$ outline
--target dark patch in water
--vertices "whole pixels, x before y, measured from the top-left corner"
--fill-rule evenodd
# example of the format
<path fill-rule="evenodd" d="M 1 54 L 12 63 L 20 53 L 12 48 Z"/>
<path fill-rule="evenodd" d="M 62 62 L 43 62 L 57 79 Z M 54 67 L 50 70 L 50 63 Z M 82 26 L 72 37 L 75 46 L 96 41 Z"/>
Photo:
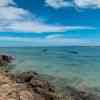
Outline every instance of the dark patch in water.
<path fill-rule="evenodd" d="M 45 53 L 49 50 L 45 48 L 41 51 Z"/>
<path fill-rule="evenodd" d="M 76 54 L 78 54 L 78 51 L 69 51 L 69 53 Z"/>

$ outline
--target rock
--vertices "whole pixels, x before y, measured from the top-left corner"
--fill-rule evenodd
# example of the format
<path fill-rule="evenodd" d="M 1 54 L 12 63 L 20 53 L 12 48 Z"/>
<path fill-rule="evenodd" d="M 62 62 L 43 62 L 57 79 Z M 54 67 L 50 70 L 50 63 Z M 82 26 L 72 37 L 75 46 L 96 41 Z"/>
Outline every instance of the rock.
<path fill-rule="evenodd" d="M 28 72 L 24 72 L 18 75 L 16 75 L 16 82 L 18 83 L 22 82 L 20 83 L 24 82 L 28 82 L 27 83 L 31 81 L 32 78 L 34 78 L 34 79 L 39 77 L 37 73 L 32 71 Z"/>
<path fill-rule="evenodd" d="M 32 78 L 30 82 L 31 86 L 35 88 L 37 88 L 38 87 L 43 89 L 47 91 L 54 92 L 55 92 L 54 87 L 50 85 L 48 81 L 44 80 L 36 79 Z"/>
<path fill-rule="evenodd" d="M 27 90 L 20 90 L 19 93 L 19 100 L 44 100 L 46 99 L 42 96 L 34 92 L 32 92 L 26 89 Z"/>
<path fill-rule="evenodd" d="M 24 91 L 19 91 L 19 96 L 20 100 L 33 100 L 33 96 L 31 92 L 26 90 L 22 90 Z"/>
<path fill-rule="evenodd" d="M 45 98 L 43 100 L 54 100 L 55 96 L 54 93 L 55 95 L 55 90 L 53 86 L 51 86 L 51 85 L 48 81 L 41 78 L 40 79 L 40 75 L 38 73 L 34 72 L 30 71 L 32 72 L 24 72 L 17 76 L 16 77 L 16 83 L 21 84 L 23 84 L 25 86 L 26 84 L 27 89 L 30 89 L 34 95 L 38 94 L 40 96 L 35 98 L 37 98 L 42 97 L 40 98 Z M 43 99 L 37 99 L 38 100 L 42 100 Z M 33 100 L 37 100 L 36 99 L 33 99 Z"/>
<path fill-rule="evenodd" d="M 39 87 L 49 91 L 54 92 L 54 87 L 50 85 L 48 81 L 44 80 L 41 78 L 40 77 L 38 73 L 34 72 L 30 71 L 32 72 L 24 72 L 16 77 L 16 82 L 19 83 L 26 83 L 32 87 L 33 88 Z"/>
<path fill-rule="evenodd" d="M 5 55 L 7 54 L 3 54 L 1 55 L 0 56 L 0 65 L 7 63 L 5 64 L 10 63 L 11 63 L 11 61 L 15 59 L 13 56 Z"/>
<path fill-rule="evenodd" d="M 74 100 L 100 100 L 100 96 L 97 95 L 92 93 L 92 91 L 89 92 L 84 90 L 85 91 L 81 91 L 80 89 L 80 91 L 75 88 L 68 86 L 67 88 L 66 86 L 66 91 L 65 96 L 73 98 L 71 99 Z"/>
<path fill-rule="evenodd" d="M 16 89 L 16 86 L 15 81 L 11 80 L 10 78 L 3 73 L 0 73 L 0 96 L 1 100 L 17 100 L 16 97 L 16 91 L 15 93 Z"/>
<path fill-rule="evenodd" d="M 80 96 L 78 91 L 72 87 L 68 86 L 67 88 L 66 86 L 66 91 L 65 96 L 67 96 L 73 98 L 72 100 L 81 100 Z"/>
<path fill-rule="evenodd" d="M 51 86 L 48 81 L 41 79 L 40 78 L 38 74 L 34 72 L 25 72 L 27 73 L 22 73 L 21 80 L 20 77 L 19 77 L 20 75 L 18 75 L 18 77 L 14 75 L 11 74 L 11 75 L 7 73 L 8 74 L 2 73 L 0 73 L 0 98 L 3 100 L 56 100 L 54 99 L 55 97 L 55 93 L 50 90 Z M 20 82 L 15 81 L 18 79 L 16 78 L 20 79 L 20 81 Z M 21 81 L 22 77 L 24 78 L 22 81 L 21 83 Z M 26 79 L 25 77 L 26 75 Z M 14 76 L 14 80 L 13 78 Z M 34 76 L 35 75 L 37 76 Z"/>

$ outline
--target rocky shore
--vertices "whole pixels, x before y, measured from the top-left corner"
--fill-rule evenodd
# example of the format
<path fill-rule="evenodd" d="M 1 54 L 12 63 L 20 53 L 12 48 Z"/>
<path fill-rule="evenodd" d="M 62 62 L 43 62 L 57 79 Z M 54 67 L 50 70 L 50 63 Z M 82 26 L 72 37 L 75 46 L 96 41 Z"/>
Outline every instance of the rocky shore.
<path fill-rule="evenodd" d="M 59 94 L 56 89 L 55 86 L 54 86 L 47 80 L 43 78 L 41 78 L 41 75 L 37 73 L 32 71 L 20 73 L 15 74 L 8 72 L 10 71 L 4 72 L 6 71 L 1 71 L 0 74 L 0 100 L 100 100 L 100 95 L 99 93 L 100 91 L 94 90 L 96 91 L 92 91 L 92 89 L 85 89 L 82 85 L 81 88 L 76 89 L 76 88 L 69 86 L 68 85 L 65 89 L 65 93 L 63 94 Z M 3 60 L 5 60 L 4 58 Z"/>
<path fill-rule="evenodd" d="M 100 100 L 100 96 L 94 93 L 93 95 L 93 93 L 89 91 L 90 92 L 83 90 L 85 91 L 80 91 L 68 86 L 67 88 L 66 86 L 66 93 L 63 95 L 57 94 L 55 87 L 50 84 L 47 80 L 41 79 L 38 73 L 34 72 L 24 72 L 18 75 L 13 74 L 4 72 L 1 72 L 0 75 L 0 100 Z"/>
<path fill-rule="evenodd" d="M 0 100 L 56 100 L 57 96 L 57 95 L 53 86 L 50 85 L 48 81 L 41 79 L 40 79 L 38 74 L 34 72 L 26 72 L 19 75 L 15 75 L 10 73 L 2 72 L 0 74 Z"/>

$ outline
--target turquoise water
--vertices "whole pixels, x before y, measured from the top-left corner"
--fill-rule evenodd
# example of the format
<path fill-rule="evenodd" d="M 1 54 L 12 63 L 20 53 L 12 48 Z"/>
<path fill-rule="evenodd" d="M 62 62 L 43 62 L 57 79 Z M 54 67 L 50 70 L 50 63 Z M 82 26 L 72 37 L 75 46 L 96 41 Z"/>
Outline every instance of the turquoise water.
<path fill-rule="evenodd" d="M 100 87 L 100 47 L 86 47 L 75 46 L 71 47 L 30 47 L 24 48 L 26 47 L 20 48 L 0 48 L 0 53 L 6 53 L 12 55 L 16 57 L 16 61 L 14 61 L 15 66 L 16 66 L 14 70 L 17 71 L 21 71 L 34 70 L 42 74 L 46 74 L 50 75 L 64 79 L 68 79 L 74 84 L 76 84 L 82 80 L 83 80 L 91 86 L 98 87 Z"/>

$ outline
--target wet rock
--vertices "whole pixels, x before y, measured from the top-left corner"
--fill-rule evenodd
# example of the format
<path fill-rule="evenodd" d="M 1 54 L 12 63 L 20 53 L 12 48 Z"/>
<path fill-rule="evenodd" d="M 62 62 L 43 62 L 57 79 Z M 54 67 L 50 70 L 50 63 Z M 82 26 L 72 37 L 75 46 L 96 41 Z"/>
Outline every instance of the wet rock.
<path fill-rule="evenodd" d="M 78 91 L 72 87 L 68 87 L 70 86 L 66 87 L 66 91 L 65 96 L 67 96 L 73 98 L 72 100 L 81 100 L 80 96 Z"/>
<path fill-rule="evenodd" d="M 23 83 L 21 82 L 26 83 L 24 82 L 29 83 L 33 77 L 34 79 L 39 77 L 37 73 L 32 71 L 29 72 L 24 72 L 18 75 L 16 75 L 16 82 L 19 83 L 21 83 L 19 82 Z"/>
<path fill-rule="evenodd" d="M 7 54 L 4 54 L 0 55 L 0 65 L 8 63 L 12 63 L 10 62 L 15 59 L 13 56 L 5 55 Z"/>
<path fill-rule="evenodd" d="M 16 77 L 16 82 L 19 83 L 26 83 L 32 87 L 33 88 L 39 87 L 49 91 L 54 92 L 54 87 L 50 85 L 48 81 L 41 78 L 38 73 L 34 72 L 24 72 L 22 73 Z"/>
<path fill-rule="evenodd" d="M 47 91 L 54 92 L 55 92 L 54 87 L 50 85 L 48 81 L 39 79 L 36 79 L 32 78 L 30 82 L 31 86 L 34 88 L 38 87 L 43 89 Z"/>
<path fill-rule="evenodd" d="M 92 91 L 88 91 L 90 92 L 83 90 L 85 91 L 80 91 L 75 88 L 68 86 L 67 88 L 66 86 L 66 91 L 65 96 L 68 96 L 72 98 L 72 100 L 100 100 L 100 96 L 97 95 L 92 93 Z"/>
<path fill-rule="evenodd" d="M 40 77 L 38 73 L 34 72 L 24 72 L 22 73 L 16 77 L 16 83 L 21 84 L 23 84 L 25 86 L 26 84 L 26 88 L 27 90 L 30 89 L 31 90 L 31 94 L 32 92 L 34 96 L 36 94 L 40 96 L 35 98 L 38 98 L 40 97 L 43 98 L 44 98 L 44 100 L 54 100 L 55 96 L 54 93 L 55 95 L 55 89 L 48 81 L 41 78 Z M 42 100 L 43 99 L 36 99 L 38 100 Z M 37 100 L 35 99 L 33 99 L 35 100 Z"/>

